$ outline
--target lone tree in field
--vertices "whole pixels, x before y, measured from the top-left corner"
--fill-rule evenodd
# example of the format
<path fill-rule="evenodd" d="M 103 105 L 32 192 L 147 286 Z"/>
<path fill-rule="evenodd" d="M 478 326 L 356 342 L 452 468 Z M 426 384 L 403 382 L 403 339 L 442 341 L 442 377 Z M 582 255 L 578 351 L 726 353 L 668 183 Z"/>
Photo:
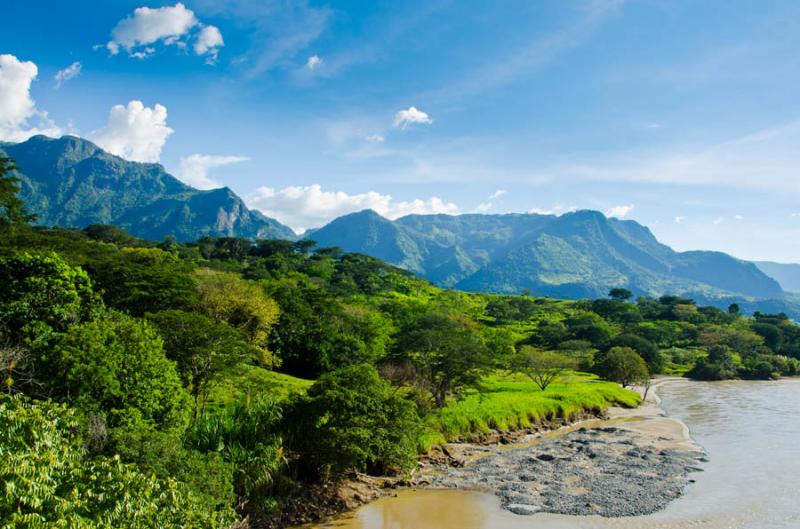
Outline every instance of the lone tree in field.
<path fill-rule="evenodd" d="M 637 384 L 645 384 L 649 378 L 649 373 L 647 365 L 643 358 L 633 349 L 629 347 L 612 347 L 599 362 L 596 367 L 598 374 L 606 379 L 620 384 L 625 387 Z"/>
<path fill-rule="evenodd" d="M 546 390 L 548 386 L 559 378 L 564 372 L 577 366 L 577 362 L 572 358 L 566 355 L 555 352 L 539 350 L 530 346 L 523 346 L 517 354 L 512 358 L 512 368 L 516 371 L 527 375 L 542 391 Z"/>

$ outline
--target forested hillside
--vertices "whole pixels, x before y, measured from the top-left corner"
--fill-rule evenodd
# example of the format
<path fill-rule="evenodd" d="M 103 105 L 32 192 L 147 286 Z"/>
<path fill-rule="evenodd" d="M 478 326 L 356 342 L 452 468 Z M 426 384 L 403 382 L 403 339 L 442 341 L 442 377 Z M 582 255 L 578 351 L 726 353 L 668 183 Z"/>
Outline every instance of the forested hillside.
<path fill-rule="evenodd" d="M 4 151 L 14 160 L 22 178 L 21 195 L 29 210 L 37 215 L 37 224 L 80 227 L 101 223 L 117 225 L 144 239 L 158 240 L 171 235 L 181 241 L 194 240 L 203 236 L 238 236 L 248 238 L 293 238 L 295 234 L 291 229 L 257 211 L 248 209 L 240 197 L 227 188 L 202 191 L 186 185 L 170 174 L 159 164 L 131 162 L 106 152 L 88 140 L 68 135 L 57 139 L 35 136 L 24 142 L 15 144 L 0 143 L 0 155 Z"/>
<path fill-rule="evenodd" d="M 651 373 L 687 373 L 698 378 L 772 378 L 800 371 L 800 329 L 781 313 L 743 317 L 736 305 L 726 310 L 699 306 L 683 296 L 637 297 L 625 289 L 613 289 L 608 298 L 580 301 L 448 291 L 375 258 L 306 242 L 205 237 L 191 243 L 142 241 L 108 224 L 76 229 L 32 227 L 17 194 L 19 181 L 5 175 L 0 180 L 0 319 L 0 471 L 6 490 L 0 502 L 0 524 L 10 527 L 49 527 L 66 520 L 70 527 L 227 527 L 246 516 L 254 527 L 297 521 L 286 514 L 303 498 L 317 497 L 350 471 L 401 475 L 413 469 L 418 455 L 447 440 L 484 437 L 491 431 L 508 431 L 602 411 L 610 405 L 636 406 L 640 398 L 621 386 L 645 382 Z"/>

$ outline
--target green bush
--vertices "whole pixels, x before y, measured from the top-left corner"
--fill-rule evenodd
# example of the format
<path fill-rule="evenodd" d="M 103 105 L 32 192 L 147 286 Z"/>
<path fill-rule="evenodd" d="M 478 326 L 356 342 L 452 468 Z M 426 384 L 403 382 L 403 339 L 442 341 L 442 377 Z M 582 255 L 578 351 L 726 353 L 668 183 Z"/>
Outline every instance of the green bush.
<path fill-rule="evenodd" d="M 288 415 L 288 424 L 291 430 L 290 446 L 300 457 L 301 470 L 308 477 L 324 476 L 349 470 L 380 472 L 405 470 L 413 465 L 416 453 L 416 442 L 419 420 L 413 405 L 396 394 L 390 384 L 380 378 L 375 368 L 369 365 L 358 365 L 340 369 L 323 376 L 309 389 L 307 397 L 298 399 Z"/>
<path fill-rule="evenodd" d="M 59 396 L 87 413 L 104 416 L 109 427 L 144 423 L 163 429 L 184 428 L 186 424 L 189 398 L 181 383 L 174 363 L 166 358 L 160 336 L 148 322 L 115 312 L 110 311 L 97 320 L 74 326 L 59 337 L 52 350 L 55 367 L 51 374 L 51 384 Z"/>
<path fill-rule="evenodd" d="M 223 527 L 235 520 L 231 509 L 213 516 L 195 498 L 173 479 L 161 480 L 138 471 L 134 466 L 123 464 L 118 457 L 89 459 L 83 451 L 81 441 L 73 434 L 77 429 L 77 420 L 74 412 L 59 404 L 33 401 L 21 396 L 0 396 L 0 479 L 4 485 L 0 498 L 0 526 L 10 529 L 23 529 L 67 527 L 77 529 L 115 529 L 124 527 L 134 529 L 179 528 L 183 529 Z"/>

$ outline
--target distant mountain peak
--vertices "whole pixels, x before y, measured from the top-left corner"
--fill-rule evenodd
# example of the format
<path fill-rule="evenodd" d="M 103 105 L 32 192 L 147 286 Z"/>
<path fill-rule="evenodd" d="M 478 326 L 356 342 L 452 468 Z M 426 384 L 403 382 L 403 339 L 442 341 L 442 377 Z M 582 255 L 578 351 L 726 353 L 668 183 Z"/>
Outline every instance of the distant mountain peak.
<path fill-rule="evenodd" d="M 242 199 L 228 187 L 209 190 L 199 190 L 187 185 L 168 173 L 161 164 L 132 162 L 106 152 L 90 141 L 76 136 L 49 137 L 38 135 L 18 144 L 3 144 L 1 148 L 17 163 L 23 178 L 22 196 L 31 211 L 36 213 L 40 224 L 82 227 L 91 224 L 114 224 L 141 238 L 159 240 L 171 235 L 182 241 L 194 240 L 203 236 L 236 236 L 248 238 L 296 238 L 294 232 L 286 226 L 257 212 L 248 209 Z"/>

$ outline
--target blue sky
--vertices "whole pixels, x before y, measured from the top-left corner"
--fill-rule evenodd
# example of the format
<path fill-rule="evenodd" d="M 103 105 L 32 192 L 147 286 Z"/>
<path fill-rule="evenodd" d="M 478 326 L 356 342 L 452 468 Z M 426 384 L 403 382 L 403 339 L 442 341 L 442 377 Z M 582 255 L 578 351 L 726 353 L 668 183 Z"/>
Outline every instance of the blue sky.
<path fill-rule="evenodd" d="M 683 0 L 332 2 L 226 0 L 69 2 L 6 0 L 0 47 L 0 139 L 17 141 L 35 132 L 78 134 L 130 159 L 161 162 L 173 174 L 202 187 L 228 185 L 254 206 L 298 229 L 317 226 L 339 214 L 370 207 L 392 218 L 410 212 L 561 212 L 587 207 L 644 223 L 664 242 L 678 249 L 718 249 L 743 258 L 800 262 L 800 8 L 794 1 Z"/>

